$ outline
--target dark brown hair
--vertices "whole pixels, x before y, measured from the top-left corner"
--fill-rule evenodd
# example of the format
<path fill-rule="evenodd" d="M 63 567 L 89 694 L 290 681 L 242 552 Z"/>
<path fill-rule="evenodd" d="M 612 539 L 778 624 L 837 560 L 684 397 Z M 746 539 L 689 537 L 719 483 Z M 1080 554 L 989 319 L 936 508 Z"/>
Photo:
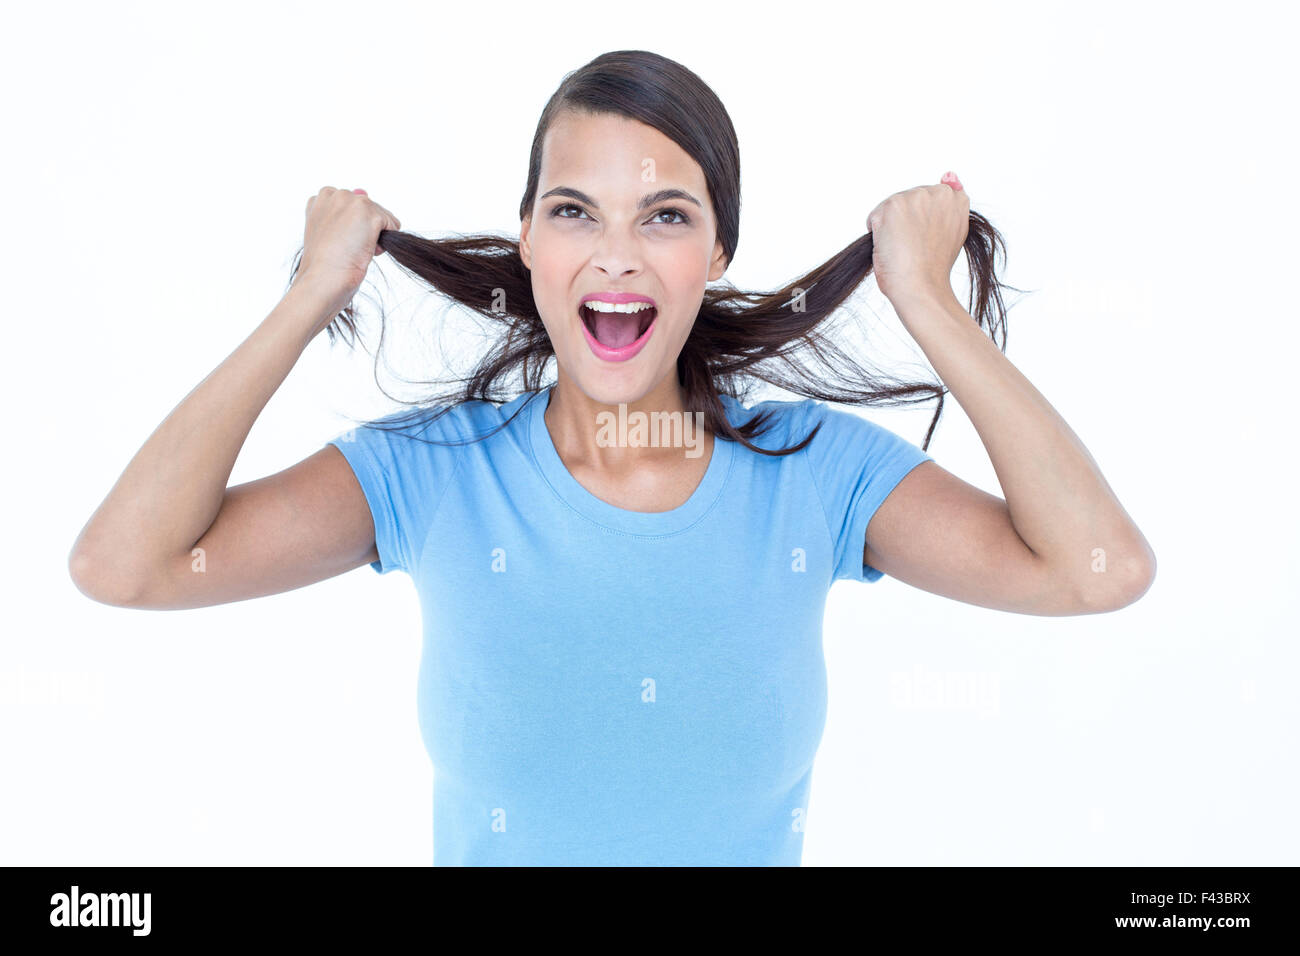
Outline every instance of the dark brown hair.
<path fill-rule="evenodd" d="M 751 444 L 769 425 L 765 412 L 736 427 L 728 421 L 719 393 L 744 401 L 759 380 L 806 398 L 857 405 L 909 405 L 937 399 L 937 407 L 921 447 L 926 450 L 942 412 L 946 388 L 939 382 L 901 382 L 878 370 L 864 368 L 825 331 L 824 324 L 871 273 L 873 242 L 868 232 L 816 268 L 772 292 L 744 292 L 725 282 L 704 292 L 701 307 L 676 363 L 687 411 L 701 411 L 711 432 L 764 454 L 783 455 L 805 448 L 820 426 L 793 447 L 771 450 Z M 678 144 L 703 170 L 727 263 L 733 261 L 739 235 L 740 169 L 737 135 L 722 102 L 694 72 L 667 58 L 644 50 L 607 52 L 565 76 L 543 110 L 534 135 L 520 214 L 521 222 L 532 208 L 538 190 L 545 134 L 561 112 L 620 115 L 648 124 Z M 406 421 L 433 412 L 430 420 L 467 401 L 507 402 L 521 391 L 540 391 L 553 348 L 534 301 L 529 270 L 523 265 L 517 240 L 505 236 L 456 234 L 454 238 L 428 239 L 401 231 L 381 230 L 377 243 L 397 264 L 444 295 L 498 325 L 502 333 L 468 376 L 450 378 L 460 386 L 416 404 L 412 413 L 382 422 Z M 1005 307 L 994 268 L 995 253 L 1006 253 L 1000 234 L 984 217 L 972 211 L 964 247 L 970 271 L 970 314 L 1005 352 Z M 331 344 L 344 328 L 356 339 L 355 312 L 350 305 L 326 326 Z M 296 276 L 303 249 L 299 249 L 293 271 Z"/>

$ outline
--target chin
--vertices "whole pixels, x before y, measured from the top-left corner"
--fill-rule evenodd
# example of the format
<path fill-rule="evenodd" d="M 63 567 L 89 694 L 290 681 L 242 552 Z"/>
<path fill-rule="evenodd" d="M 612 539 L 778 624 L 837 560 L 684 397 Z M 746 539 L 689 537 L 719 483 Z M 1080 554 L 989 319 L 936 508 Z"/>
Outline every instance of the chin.
<path fill-rule="evenodd" d="M 597 361 L 593 358 L 579 374 L 570 376 L 583 394 L 596 403 L 613 406 L 621 404 L 631 405 L 641 400 L 651 391 L 658 380 L 656 376 L 644 370 L 631 368 L 609 369 L 592 368 Z"/>

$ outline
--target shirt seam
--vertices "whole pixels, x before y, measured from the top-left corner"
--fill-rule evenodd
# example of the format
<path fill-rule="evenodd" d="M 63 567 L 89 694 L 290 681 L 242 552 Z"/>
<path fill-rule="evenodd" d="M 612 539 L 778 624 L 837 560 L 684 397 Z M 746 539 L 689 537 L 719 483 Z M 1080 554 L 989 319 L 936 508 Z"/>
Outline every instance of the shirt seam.
<path fill-rule="evenodd" d="M 837 564 L 836 547 L 836 538 L 831 525 L 828 511 L 816 477 L 816 470 L 812 467 L 811 458 L 811 451 L 812 443 L 816 441 L 815 436 L 802 452 L 805 467 L 807 471 L 823 517 L 823 525 L 827 532 L 831 555 L 829 579 L 827 584 L 828 588 L 836 581 Z M 814 402 L 808 407 L 804 417 L 804 427 L 809 426 L 809 412 L 817 408 L 817 404 Z"/>
<path fill-rule="evenodd" d="M 418 575 L 419 569 L 423 563 L 442 503 L 444 502 L 448 491 L 453 484 L 460 470 L 466 454 L 460 454 L 456 456 L 453 468 L 445 483 L 431 512 L 427 526 L 412 570 Z M 464 450 L 464 445 L 447 446 Z"/>

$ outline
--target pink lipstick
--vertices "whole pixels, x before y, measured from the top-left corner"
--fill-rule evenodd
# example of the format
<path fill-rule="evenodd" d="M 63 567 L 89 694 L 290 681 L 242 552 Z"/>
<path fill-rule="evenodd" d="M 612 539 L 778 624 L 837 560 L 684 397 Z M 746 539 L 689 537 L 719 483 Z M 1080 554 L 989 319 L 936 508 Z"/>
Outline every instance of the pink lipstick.
<path fill-rule="evenodd" d="M 657 318 L 657 307 L 650 297 L 633 293 L 604 292 L 585 295 L 581 301 L 578 310 L 584 336 L 593 354 L 604 361 L 621 362 L 629 360 L 640 352 L 653 333 Z M 615 305 L 642 302 L 648 303 L 650 307 L 632 312 L 601 311 L 586 304 L 593 301 Z"/>

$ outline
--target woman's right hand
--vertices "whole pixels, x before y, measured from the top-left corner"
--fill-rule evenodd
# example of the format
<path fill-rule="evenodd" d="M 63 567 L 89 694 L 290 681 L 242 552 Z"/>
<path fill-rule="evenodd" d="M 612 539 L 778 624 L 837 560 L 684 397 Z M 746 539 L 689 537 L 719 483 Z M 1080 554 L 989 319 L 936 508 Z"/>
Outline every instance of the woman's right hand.
<path fill-rule="evenodd" d="M 364 281 L 371 259 L 384 251 L 377 243 L 381 230 L 401 230 L 400 221 L 390 212 L 372 200 L 361 190 L 341 190 L 326 186 L 307 201 L 303 251 L 295 283 L 311 284 L 333 301 L 349 303 Z"/>

